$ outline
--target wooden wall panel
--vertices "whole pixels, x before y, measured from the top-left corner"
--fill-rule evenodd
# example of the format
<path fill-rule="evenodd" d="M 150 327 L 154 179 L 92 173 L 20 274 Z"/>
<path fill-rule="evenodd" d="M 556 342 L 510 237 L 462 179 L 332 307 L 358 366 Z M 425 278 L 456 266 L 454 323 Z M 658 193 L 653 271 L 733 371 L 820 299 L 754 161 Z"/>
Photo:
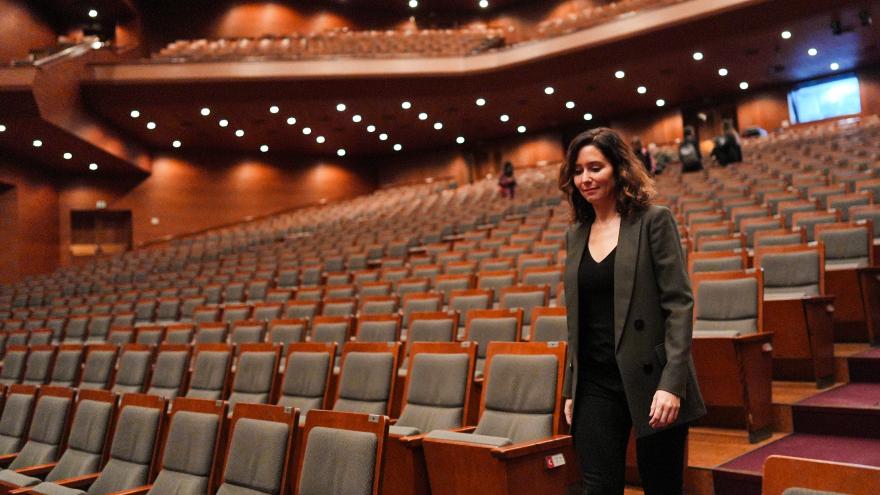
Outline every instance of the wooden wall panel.
<path fill-rule="evenodd" d="M 68 246 L 70 238 L 70 209 L 94 209 L 98 200 L 105 200 L 108 208 L 116 210 L 131 210 L 135 245 L 245 220 L 249 217 L 261 216 L 293 208 L 317 203 L 323 199 L 331 202 L 371 192 L 376 188 L 376 180 L 371 169 L 360 169 L 346 162 L 315 160 L 292 163 L 280 157 L 264 159 L 233 159 L 208 153 L 196 155 L 160 155 L 154 160 L 152 175 L 138 184 L 118 186 L 114 184 L 79 180 L 64 187 L 61 192 L 60 218 L 62 243 Z M 63 261 L 68 262 L 70 257 L 65 253 Z M 158 219 L 158 224 L 151 223 L 154 217 Z"/>
<path fill-rule="evenodd" d="M 789 121 L 789 111 L 787 101 L 787 90 L 781 89 L 773 89 L 753 94 L 740 100 L 737 105 L 737 119 L 740 130 L 753 126 L 761 127 L 769 132 L 781 128 L 784 121 Z"/>
<path fill-rule="evenodd" d="M 677 109 L 671 109 L 651 114 L 632 116 L 627 118 L 612 121 L 611 127 L 621 133 L 628 141 L 637 136 L 641 138 L 642 143 L 647 146 L 650 142 L 659 145 L 672 143 L 683 136 L 683 121 L 681 111 Z"/>
<path fill-rule="evenodd" d="M 861 71 L 859 74 L 862 108 L 862 113 L 866 115 L 880 114 L 880 70 Z"/>
<path fill-rule="evenodd" d="M 30 50 L 50 46 L 54 44 L 57 34 L 43 21 L 34 15 L 26 6 L 27 2 L 16 0 L 0 0 L 0 61 L 4 62 L 15 59 L 22 59 L 26 58 Z"/>
<path fill-rule="evenodd" d="M 463 184 L 470 182 L 472 174 L 471 167 L 472 158 L 463 150 L 450 150 L 452 151 L 429 152 L 388 158 L 379 165 L 378 178 L 379 186 L 383 187 L 396 184 L 409 183 L 420 181 L 430 178 L 453 177 L 458 183 Z"/>

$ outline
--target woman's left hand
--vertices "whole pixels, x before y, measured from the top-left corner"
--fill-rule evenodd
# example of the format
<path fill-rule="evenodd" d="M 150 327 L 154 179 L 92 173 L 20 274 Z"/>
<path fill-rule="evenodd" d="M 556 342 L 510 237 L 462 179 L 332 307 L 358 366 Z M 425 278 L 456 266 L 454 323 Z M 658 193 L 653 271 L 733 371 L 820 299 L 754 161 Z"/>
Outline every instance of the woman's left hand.
<path fill-rule="evenodd" d="M 652 428 L 657 429 L 666 427 L 674 423 L 678 417 L 680 406 L 680 398 L 672 393 L 662 390 L 657 390 L 654 395 L 649 414 L 650 417 L 649 424 Z"/>

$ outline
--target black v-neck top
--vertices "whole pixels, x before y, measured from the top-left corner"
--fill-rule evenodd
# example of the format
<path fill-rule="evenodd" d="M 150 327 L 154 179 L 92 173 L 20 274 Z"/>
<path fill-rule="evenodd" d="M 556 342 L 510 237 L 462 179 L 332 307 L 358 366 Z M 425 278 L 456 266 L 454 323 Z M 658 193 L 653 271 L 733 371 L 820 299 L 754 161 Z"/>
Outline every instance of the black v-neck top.
<path fill-rule="evenodd" d="M 578 271 L 579 319 L 578 359 L 579 363 L 579 383 L 586 382 L 593 385 L 597 384 L 613 390 L 621 390 L 622 384 L 615 357 L 614 346 L 614 271 L 616 247 L 601 261 L 594 260 L 587 246 L 580 262 Z"/>

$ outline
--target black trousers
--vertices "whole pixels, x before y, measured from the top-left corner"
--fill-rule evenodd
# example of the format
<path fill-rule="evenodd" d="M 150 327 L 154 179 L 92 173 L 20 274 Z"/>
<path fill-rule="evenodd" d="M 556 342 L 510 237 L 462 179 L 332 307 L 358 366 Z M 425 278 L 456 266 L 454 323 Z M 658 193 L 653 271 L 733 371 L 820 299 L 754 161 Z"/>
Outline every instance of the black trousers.
<path fill-rule="evenodd" d="M 575 415 L 573 419 L 575 448 L 579 459 L 583 482 L 583 495 L 620 495 L 624 493 L 625 479 L 626 450 L 632 425 L 630 413 L 623 394 L 588 386 L 582 389 L 579 385 Z M 683 487 L 683 475 L 685 446 L 687 441 L 688 425 L 680 425 L 636 440 L 638 467 L 645 495 L 681 495 Z"/>

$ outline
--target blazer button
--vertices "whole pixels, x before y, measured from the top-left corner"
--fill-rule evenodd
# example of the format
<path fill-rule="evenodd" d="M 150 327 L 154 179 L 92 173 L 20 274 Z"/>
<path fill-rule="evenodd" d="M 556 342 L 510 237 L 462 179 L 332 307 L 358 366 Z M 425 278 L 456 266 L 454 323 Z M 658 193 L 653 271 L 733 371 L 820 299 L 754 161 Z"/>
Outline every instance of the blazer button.
<path fill-rule="evenodd" d="M 644 364 L 643 366 L 643 370 L 646 375 L 648 375 L 652 374 L 653 370 L 653 365 L 651 364 Z"/>
<path fill-rule="evenodd" d="M 636 319 L 634 323 L 634 325 L 635 329 L 640 331 L 644 329 L 644 321 L 641 319 Z"/>

